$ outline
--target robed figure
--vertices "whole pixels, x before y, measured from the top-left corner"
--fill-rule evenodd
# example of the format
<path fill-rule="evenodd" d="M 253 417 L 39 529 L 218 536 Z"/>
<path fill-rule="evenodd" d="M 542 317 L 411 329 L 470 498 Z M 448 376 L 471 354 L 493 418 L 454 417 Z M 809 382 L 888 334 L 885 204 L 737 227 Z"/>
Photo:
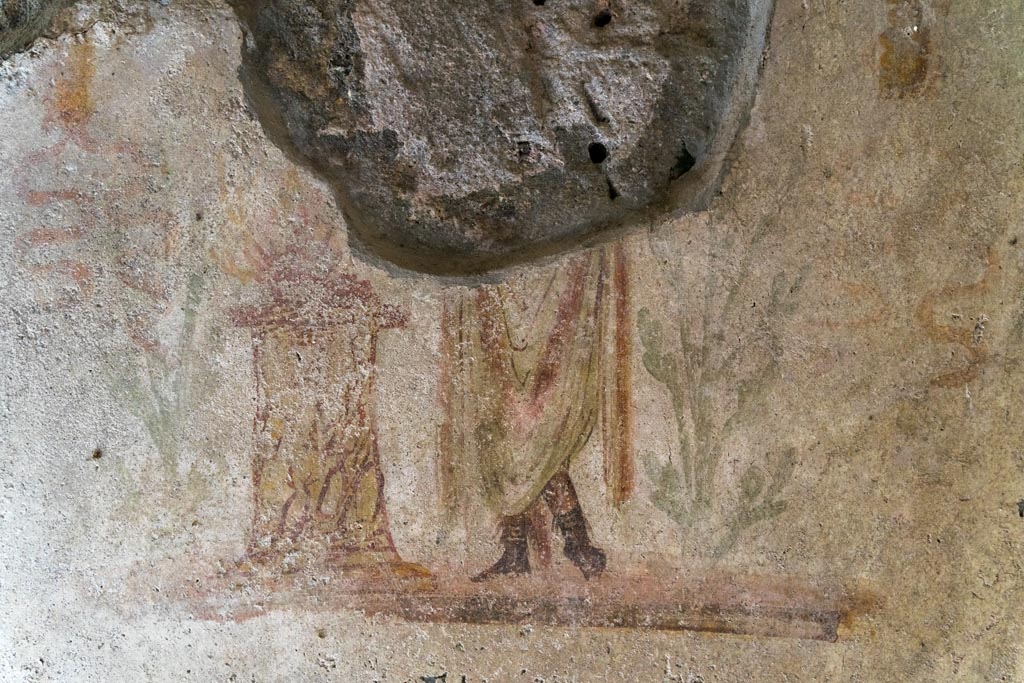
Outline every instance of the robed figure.
<path fill-rule="evenodd" d="M 468 289 L 452 290 L 446 298 L 442 324 L 442 359 L 441 398 L 444 411 L 440 448 L 442 485 L 450 513 L 458 513 L 458 502 L 470 490 L 478 492 L 499 521 L 502 552 L 496 563 L 473 578 L 480 580 L 530 572 L 530 540 L 542 555 L 547 536 L 537 521 L 547 519 L 547 511 L 563 541 L 565 555 L 588 579 L 604 571 L 607 556 L 590 539 L 588 524 L 569 473 L 569 464 L 593 437 L 602 441 L 604 479 L 610 502 L 617 507 L 628 498 L 633 488 L 632 425 L 630 394 L 630 312 L 627 261 L 622 244 L 614 244 L 571 255 L 555 268 L 542 269 L 527 280 L 509 279 Z"/>

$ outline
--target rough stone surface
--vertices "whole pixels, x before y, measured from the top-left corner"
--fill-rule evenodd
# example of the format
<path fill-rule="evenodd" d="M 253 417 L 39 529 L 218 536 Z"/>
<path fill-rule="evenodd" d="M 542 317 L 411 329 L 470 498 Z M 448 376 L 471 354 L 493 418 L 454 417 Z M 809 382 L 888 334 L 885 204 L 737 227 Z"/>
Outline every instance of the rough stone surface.
<path fill-rule="evenodd" d="M 58 11 L 69 4 L 69 0 L 0 0 L 0 59 L 22 48 L 44 32 Z"/>
<path fill-rule="evenodd" d="M 336 189 L 352 230 L 375 251 L 406 266 L 442 271 L 486 267 L 577 243 L 600 232 L 658 211 L 700 208 L 717 182 L 725 152 L 750 101 L 771 3 L 763 0 L 716 2 L 573 0 L 506 0 L 488 3 L 326 0 L 283 3 L 241 0 L 235 6 L 252 31 L 245 67 L 266 121 L 320 169 Z"/>
<path fill-rule="evenodd" d="M 353 251 L 330 185 L 271 141 L 239 78 L 245 32 L 226 4 L 85 4 L 73 33 L 39 40 L 0 63 L 0 516 L 0 681 L 297 681 L 468 682 L 1020 681 L 1024 675 L 1024 448 L 1024 233 L 1024 15 L 1019 4 L 997 0 L 779 0 L 756 101 L 719 191 L 706 210 L 651 221 L 623 238 L 459 282 L 384 266 Z M 472 583 L 500 554 L 494 481 L 453 480 L 495 460 L 481 443 L 537 445 L 540 428 L 564 451 L 591 541 L 606 554 L 606 569 L 588 581 L 568 556 L 546 505 L 529 511 L 529 575 Z M 632 409 L 632 471 L 607 450 L 607 406 Z M 551 397 L 568 407 L 601 405 L 572 426 L 594 428 L 580 451 L 552 425 Z M 494 406 L 507 408 L 504 421 L 475 420 Z"/>

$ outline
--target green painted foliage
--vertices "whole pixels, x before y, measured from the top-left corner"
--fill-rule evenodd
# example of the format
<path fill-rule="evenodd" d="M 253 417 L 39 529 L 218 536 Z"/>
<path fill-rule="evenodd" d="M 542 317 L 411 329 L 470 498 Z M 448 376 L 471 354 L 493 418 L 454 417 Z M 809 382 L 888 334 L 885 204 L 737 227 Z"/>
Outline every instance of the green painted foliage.
<path fill-rule="evenodd" d="M 732 435 L 764 425 L 764 412 L 769 406 L 770 394 L 780 376 L 781 343 L 777 328 L 796 307 L 796 296 L 804 281 L 806 269 L 792 277 L 780 272 L 771 279 L 769 292 L 755 316 L 741 308 L 748 305 L 739 294 L 751 275 L 754 250 L 750 247 L 739 261 L 739 268 L 728 277 L 709 266 L 703 277 L 703 310 L 689 312 L 667 325 L 646 308 L 639 310 L 637 326 L 643 350 L 642 361 L 649 375 L 664 387 L 669 396 L 676 427 L 677 447 L 666 461 L 650 452 L 643 453 L 644 468 L 654 486 L 653 503 L 676 523 L 688 529 L 714 512 L 724 494 L 716 489 L 726 445 Z M 738 480 L 736 509 L 726 511 L 726 527 L 715 543 L 715 555 L 726 553 L 747 528 L 785 511 L 784 489 L 791 479 L 795 464 L 795 450 L 785 447 L 747 465 Z M 718 243 L 723 249 L 734 245 L 726 235 Z"/>

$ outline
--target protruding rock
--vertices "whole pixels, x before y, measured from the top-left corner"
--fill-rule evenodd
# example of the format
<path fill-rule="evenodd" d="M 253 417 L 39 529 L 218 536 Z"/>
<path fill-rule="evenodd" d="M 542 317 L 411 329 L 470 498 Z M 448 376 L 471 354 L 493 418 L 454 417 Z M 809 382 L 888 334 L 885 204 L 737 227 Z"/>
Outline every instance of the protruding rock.
<path fill-rule="evenodd" d="M 354 234 L 379 254 L 409 267 L 447 272 L 482 268 L 573 244 L 657 210 L 698 208 L 707 199 L 750 97 L 763 43 L 769 0 L 681 3 L 668 0 L 499 0 L 494 2 L 318 0 L 284 3 L 262 0 L 238 0 L 236 8 L 251 32 L 245 57 L 249 86 L 266 125 L 332 181 Z"/>

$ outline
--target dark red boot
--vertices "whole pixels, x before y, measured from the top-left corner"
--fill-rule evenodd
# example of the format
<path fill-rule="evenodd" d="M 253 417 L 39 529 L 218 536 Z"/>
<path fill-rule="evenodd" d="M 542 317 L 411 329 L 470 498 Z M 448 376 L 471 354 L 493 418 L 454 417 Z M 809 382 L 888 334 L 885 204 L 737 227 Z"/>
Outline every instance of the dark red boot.
<path fill-rule="evenodd" d="M 527 515 L 521 514 L 504 518 L 502 524 L 501 542 L 504 548 L 503 554 L 491 567 L 472 577 L 470 581 L 479 582 L 501 576 L 516 576 L 528 574 L 530 570 L 527 535 L 528 527 L 528 520 Z"/>

